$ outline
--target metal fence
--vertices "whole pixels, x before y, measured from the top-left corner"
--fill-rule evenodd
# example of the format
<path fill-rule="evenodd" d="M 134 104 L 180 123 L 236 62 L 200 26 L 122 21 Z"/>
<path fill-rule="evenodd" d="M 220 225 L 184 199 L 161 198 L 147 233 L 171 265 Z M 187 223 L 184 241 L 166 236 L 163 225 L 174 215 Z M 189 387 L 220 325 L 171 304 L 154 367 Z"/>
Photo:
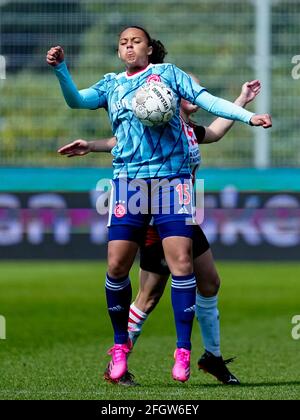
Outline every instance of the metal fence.
<path fill-rule="evenodd" d="M 268 138 L 264 137 L 262 129 L 254 129 L 238 123 L 221 143 L 203 147 L 202 152 L 206 166 L 300 166 L 299 130 L 300 72 L 297 65 L 300 61 L 299 38 L 300 0 L 264 0 L 264 2 L 252 0 L 186 0 L 182 1 L 162 0 L 58 0 L 54 1 L 40 0 L 0 0 L 0 166 L 94 166 L 111 164 L 110 157 L 89 156 L 81 159 L 65 159 L 57 157 L 56 150 L 60 145 L 76 138 L 94 139 L 111 135 L 110 126 L 105 111 L 93 111 L 71 110 L 66 107 L 56 80 L 45 60 L 45 53 L 51 45 L 60 44 L 64 46 L 73 77 L 80 88 L 89 86 L 98 80 L 107 72 L 121 70 L 122 66 L 116 55 L 118 33 L 123 26 L 133 24 L 145 26 L 154 38 L 160 39 L 169 51 L 168 60 L 187 71 L 195 73 L 212 94 L 232 100 L 238 95 L 242 84 L 246 81 L 258 77 L 262 78 L 265 90 L 258 104 L 249 109 L 260 109 L 264 104 L 273 115 L 274 126 Z M 198 120 L 208 125 L 212 120 L 212 116 L 200 110 Z M 262 4 L 270 6 L 270 20 L 268 21 L 268 7 L 261 13 L 257 13 Z"/>

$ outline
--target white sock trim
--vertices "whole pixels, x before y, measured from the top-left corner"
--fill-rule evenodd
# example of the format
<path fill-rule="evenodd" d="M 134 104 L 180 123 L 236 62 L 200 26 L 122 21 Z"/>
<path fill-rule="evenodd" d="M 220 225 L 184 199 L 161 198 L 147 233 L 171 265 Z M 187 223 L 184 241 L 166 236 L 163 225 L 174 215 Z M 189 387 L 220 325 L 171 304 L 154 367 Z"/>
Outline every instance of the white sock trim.
<path fill-rule="evenodd" d="M 136 307 L 134 303 L 132 303 L 130 307 L 130 310 L 134 311 L 138 316 L 144 320 L 148 317 L 148 314 L 145 313 L 138 308 Z"/>

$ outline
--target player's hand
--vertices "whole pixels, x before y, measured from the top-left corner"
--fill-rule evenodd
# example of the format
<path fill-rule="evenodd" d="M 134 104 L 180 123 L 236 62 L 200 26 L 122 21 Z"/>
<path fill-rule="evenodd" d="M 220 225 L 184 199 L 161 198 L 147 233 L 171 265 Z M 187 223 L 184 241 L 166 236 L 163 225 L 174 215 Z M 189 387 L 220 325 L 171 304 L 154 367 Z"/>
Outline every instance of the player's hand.
<path fill-rule="evenodd" d="M 86 155 L 91 152 L 91 148 L 88 142 L 84 140 L 80 139 L 78 139 L 73 142 L 62 147 L 58 150 L 58 153 L 65 156 L 70 157 L 78 156 L 82 156 Z"/>
<path fill-rule="evenodd" d="M 242 86 L 242 88 L 240 98 L 245 104 L 246 105 L 254 100 L 261 90 L 261 84 L 259 80 L 255 80 L 247 82 Z"/>
<path fill-rule="evenodd" d="M 55 66 L 59 65 L 63 60 L 64 62 L 64 51 L 62 47 L 60 46 L 55 46 L 57 47 L 52 47 L 47 53 L 47 57 L 46 59 L 48 64 L 55 67 Z"/>
<path fill-rule="evenodd" d="M 272 127 L 272 120 L 270 115 L 268 114 L 263 114 L 259 115 L 254 115 L 251 119 L 250 121 L 251 125 L 256 126 L 261 126 L 266 129 Z"/>

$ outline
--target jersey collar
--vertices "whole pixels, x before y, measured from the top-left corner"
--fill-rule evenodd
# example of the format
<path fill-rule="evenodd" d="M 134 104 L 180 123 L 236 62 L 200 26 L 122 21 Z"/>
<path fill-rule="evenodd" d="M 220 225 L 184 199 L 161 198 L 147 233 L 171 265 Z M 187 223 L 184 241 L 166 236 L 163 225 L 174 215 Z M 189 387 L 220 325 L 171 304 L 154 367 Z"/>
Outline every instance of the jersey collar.
<path fill-rule="evenodd" d="M 125 73 L 127 78 L 129 78 L 129 79 L 136 76 L 136 75 L 140 75 L 145 72 L 154 65 L 151 63 L 149 64 L 148 65 L 148 66 L 141 70 L 139 70 L 139 71 L 132 74 L 128 74 L 127 70 Z"/>

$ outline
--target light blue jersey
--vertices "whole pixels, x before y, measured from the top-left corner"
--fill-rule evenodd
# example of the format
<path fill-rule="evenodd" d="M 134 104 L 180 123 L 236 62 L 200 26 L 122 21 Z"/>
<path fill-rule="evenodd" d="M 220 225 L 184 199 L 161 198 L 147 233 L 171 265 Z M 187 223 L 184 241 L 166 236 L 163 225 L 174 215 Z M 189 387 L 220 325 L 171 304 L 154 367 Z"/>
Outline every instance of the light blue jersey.
<path fill-rule="evenodd" d="M 119 74 L 111 73 L 106 75 L 98 83 L 87 89 L 78 91 L 71 78 L 65 63 L 64 62 L 54 68 L 59 79 L 66 102 L 73 108 L 81 108 L 92 109 L 103 108 L 107 110 L 114 134 L 118 140 L 117 144 L 112 152 L 113 156 L 114 178 L 125 177 L 132 179 L 137 178 L 160 178 L 172 176 L 191 174 L 189 148 L 188 140 L 180 119 L 179 112 L 180 102 L 182 98 L 216 115 L 226 118 L 249 123 L 253 114 L 229 102 L 211 95 L 201 86 L 195 83 L 190 76 L 172 64 L 151 64 L 145 69 L 133 75 L 129 75 L 125 72 Z M 145 127 L 132 112 L 132 99 L 139 87 L 152 80 L 161 81 L 171 88 L 177 97 L 177 112 L 170 122 L 164 125 L 153 127 Z"/>

